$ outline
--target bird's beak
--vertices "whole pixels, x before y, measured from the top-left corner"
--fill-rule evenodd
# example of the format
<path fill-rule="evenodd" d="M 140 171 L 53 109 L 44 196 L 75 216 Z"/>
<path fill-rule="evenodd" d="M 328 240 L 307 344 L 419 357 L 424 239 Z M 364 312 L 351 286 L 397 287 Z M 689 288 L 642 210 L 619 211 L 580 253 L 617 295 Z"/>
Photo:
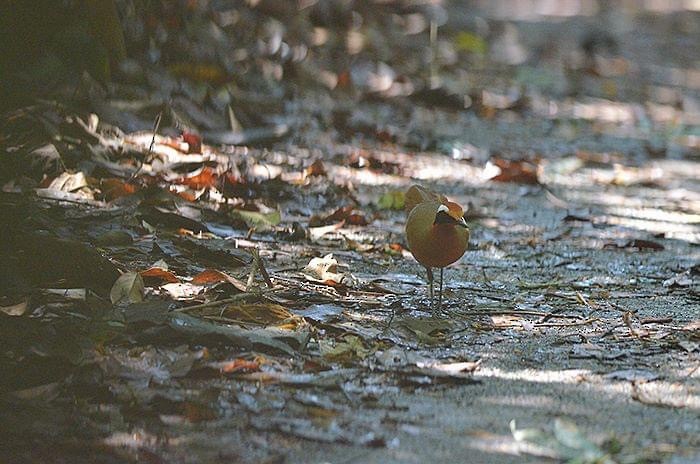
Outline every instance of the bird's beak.
<path fill-rule="evenodd" d="M 457 222 L 457 225 L 468 229 L 468 226 L 464 217 L 460 217 L 456 222 Z"/>

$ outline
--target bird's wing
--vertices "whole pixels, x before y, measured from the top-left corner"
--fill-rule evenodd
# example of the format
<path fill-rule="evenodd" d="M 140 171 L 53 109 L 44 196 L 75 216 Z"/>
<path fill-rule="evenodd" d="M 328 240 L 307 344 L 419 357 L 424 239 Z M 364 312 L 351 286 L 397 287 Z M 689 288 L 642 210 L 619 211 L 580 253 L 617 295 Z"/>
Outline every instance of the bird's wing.
<path fill-rule="evenodd" d="M 417 185 L 412 185 L 405 194 L 405 210 L 407 214 L 418 204 L 426 202 L 438 202 L 444 204 L 447 202 L 447 198 L 443 195 L 437 194 Z"/>

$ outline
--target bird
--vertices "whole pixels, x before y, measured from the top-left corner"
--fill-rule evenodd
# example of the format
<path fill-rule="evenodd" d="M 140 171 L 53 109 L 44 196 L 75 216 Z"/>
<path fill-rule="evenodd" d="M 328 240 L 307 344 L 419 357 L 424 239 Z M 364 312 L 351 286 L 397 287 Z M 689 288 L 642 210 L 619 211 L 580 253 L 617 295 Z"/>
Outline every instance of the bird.
<path fill-rule="evenodd" d="M 433 281 L 434 283 L 433 268 L 440 268 L 440 283 L 438 297 L 438 309 L 442 307 L 443 274 L 444 268 L 460 259 L 467 249 L 470 232 L 469 228 L 464 218 L 463 208 L 443 195 L 428 190 L 418 185 L 412 185 L 405 194 L 405 209 L 407 216 L 405 228 L 406 237 L 409 250 L 418 262 L 426 268 L 429 286 L 430 306 L 433 307 L 434 294 Z"/>

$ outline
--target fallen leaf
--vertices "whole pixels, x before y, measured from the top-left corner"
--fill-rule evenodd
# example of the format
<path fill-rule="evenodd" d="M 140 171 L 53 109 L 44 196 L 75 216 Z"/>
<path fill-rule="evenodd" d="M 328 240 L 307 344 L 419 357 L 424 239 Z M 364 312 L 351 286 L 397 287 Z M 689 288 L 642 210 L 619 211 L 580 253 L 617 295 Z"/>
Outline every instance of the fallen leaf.
<path fill-rule="evenodd" d="M 515 441 L 521 444 L 520 451 L 527 454 L 546 457 L 584 464 L 614 464 L 614 462 L 605 451 L 586 437 L 573 422 L 558 418 L 554 421 L 552 434 L 538 429 L 517 429 L 515 420 L 510 421 L 510 429 Z"/>
<path fill-rule="evenodd" d="M 310 280 L 320 282 L 332 282 L 345 285 L 346 281 L 353 280 L 344 274 L 337 272 L 338 268 L 338 263 L 331 253 L 321 258 L 312 258 L 307 266 L 302 271 Z"/>
<path fill-rule="evenodd" d="M 399 190 L 395 190 L 384 193 L 378 200 L 377 205 L 380 209 L 403 210 L 405 205 L 405 193 Z"/>
<path fill-rule="evenodd" d="M 4 306 L 0 306 L 0 311 L 10 316 L 20 316 L 24 315 L 29 307 L 29 300 L 25 300 L 21 302 L 13 305 Z"/>
<path fill-rule="evenodd" d="M 454 39 L 455 48 L 459 51 L 463 51 L 482 55 L 486 53 L 487 49 L 487 44 L 485 40 L 479 36 L 467 31 L 460 31 Z"/>
<path fill-rule="evenodd" d="M 247 323 L 251 323 L 264 326 L 273 326 L 290 330 L 294 330 L 300 326 L 304 325 L 303 319 L 293 314 L 283 306 L 273 303 L 253 303 L 249 304 L 231 304 L 226 306 L 221 314 L 235 320 Z"/>
<path fill-rule="evenodd" d="M 661 244 L 650 240 L 640 239 L 632 239 L 622 242 L 608 242 L 603 245 L 603 248 L 631 249 L 636 249 L 640 251 L 647 250 L 656 251 L 660 251 L 666 248 Z"/>
<path fill-rule="evenodd" d="M 332 304 L 316 304 L 302 310 L 292 310 L 292 313 L 314 321 L 327 322 L 339 316 L 344 310 L 344 308 L 340 306 Z"/>
<path fill-rule="evenodd" d="M 303 349 L 308 341 L 310 333 L 303 331 L 295 332 L 272 328 L 267 328 L 251 330 L 247 330 L 237 326 L 209 322 L 178 312 L 168 316 L 171 327 L 183 333 L 198 337 L 198 339 L 215 341 L 214 334 L 223 337 L 237 346 L 248 349 L 252 348 L 261 349 L 270 349 L 293 356 Z M 288 343 L 293 343 L 293 347 Z"/>
<path fill-rule="evenodd" d="M 677 288 L 688 287 L 693 285 L 693 279 L 688 273 L 684 273 L 672 277 L 663 281 L 662 286 L 668 288 Z"/>
<path fill-rule="evenodd" d="M 516 161 L 498 158 L 494 158 L 493 161 L 489 161 L 484 169 L 486 173 L 490 172 L 494 175 L 486 175 L 490 180 L 500 182 L 511 182 L 527 184 L 539 184 L 538 172 L 539 170 L 539 161 L 517 160 Z"/>
<path fill-rule="evenodd" d="M 381 159 L 373 154 L 369 154 L 363 151 L 360 152 L 355 153 L 349 158 L 348 163 L 350 167 L 358 169 L 368 168 L 371 170 L 387 174 L 401 175 L 403 170 L 401 164 Z"/>
<path fill-rule="evenodd" d="M 175 182 L 181 184 L 186 185 L 194 189 L 200 189 L 216 186 L 218 181 L 218 176 L 212 168 L 205 166 L 199 170 L 195 171 L 188 176 L 177 179 Z"/>
<path fill-rule="evenodd" d="M 148 286 L 158 285 L 162 283 L 176 283 L 180 281 L 175 274 L 170 271 L 159 267 L 152 267 L 148 269 L 140 272 L 141 277 L 144 278 L 145 285 Z"/>
<path fill-rule="evenodd" d="M 107 178 L 105 179 L 100 179 L 99 188 L 102 193 L 104 201 L 110 202 L 115 199 L 131 195 L 137 191 L 138 189 L 136 185 L 130 184 L 118 178 Z"/>
<path fill-rule="evenodd" d="M 184 62 L 175 63 L 168 66 L 169 71 L 175 76 L 182 77 L 195 81 L 203 82 L 213 84 L 223 84 L 229 80 L 226 70 L 217 64 Z"/>
<path fill-rule="evenodd" d="M 321 176 L 325 176 L 327 173 L 325 166 L 320 159 L 314 161 L 311 165 L 304 169 L 304 177 Z"/>
<path fill-rule="evenodd" d="M 692 394 L 687 388 L 680 384 L 676 383 L 670 384 L 663 382 L 648 382 L 644 383 L 632 383 L 632 399 L 644 404 L 662 407 L 679 408 L 689 407 L 696 408 L 700 408 L 700 398 Z"/>
<path fill-rule="evenodd" d="M 357 360 L 366 358 L 371 352 L 364 346 L 361 338 L 353 335 L 349 335 L 339 342 L 327 339 L 319 339 L 319 350 L 322 356 L 330 361 L 345 363 L 350 363 Z"/>
<path fill-rule="evenodd" d="M 47 188 L 67 192 L 72 192 L 88 186 L 87 178 L 83 172 L 71 173 L 67 172 L 63 172 L 51 182 Z"/>
<path fill-rule="evenodd" d="M 95 239 L 94 244 L 101 246 L 124 246 L 129 245 L 133 243 L 133 239 L 131 235 L 127 232 L 122 230 L 111 230 L 113 231 L 108 231 L 100 235 Z"/>
<path fill-rule="evenodd" d="M 351 225 L 358 225 L 363 226 L 369 224 L 369 221 L 364 214 L 358 213 L 353 205 L 348 205 L 337 209 L 332 213 L 326 216 L 312 216 L 309 221 L 310 228 L 313 228 L 330 224 L 341 223 Z"/>
<path fill-rule="evenodd" d="M 658 379 L 659 375 L 647 370 L 639 369 L 628 369 L 624 370 L 618 370 L 609 373 L 603 376 L 608 379 L 629 381 L 633 382 L 637 382 L 641 381 L 646 382 Z"/>
<path fill-rule="evenodd" d="M 214 283 L 226 282 L 232 284 L 237 289 L 243 292 L 246 291 L 246 284 L 239 280 L 223 272 L 213 269 L 207 269 L 193 277 L 191 283 L 198 285 L 204 285 Z"/>
<path fill-rule="evenodd" d="M 235 210 L 230 213 L 234 218 L 237 217 L 243 220 L 249 228 L 254 228 L 259 231 L 265 231 L 277 225 L 281 222 L 281 213 L 276 210 L 266 213 L 255 211 Z"/>
<path fill-rule="evenodd" d="M 242 372 L 252 372 L 260 370 L 260 364 L 256 361 L 252 361 L 239 358 L 228 361 L 209 363 L 208 366 L 218 370 L 222 373 L 226 374 Z"/>
<path fill-rule="evenodd" d="M 334 224 L 326 226 L 314 227 L 308 227 L 309 237 L 312 240 L 317 240 L 323 236 L 327 234 L 338 230 L 343 227 L 344 223 L 343 221 Z"/>
<path fill-rule="evenodd" d="M 184 142 L 188 144 L 187 154 L 200 154 L 202 151 L 202 141 L 201 136 L 195 133 L 185 131 L 182 134 L 182 138 Z"/>
<path fill-rule="evenodd" d="M 143 280 L 140 274 L 136 272 L 128 272 L 121 275 L 115 282 L 110 291 L 110 299 L 113 304 L 116 304 L 121 302 L 136 303 L 143 301 L 143 295 L 145 288 Z"/>
<path fill-rule="evenodd" d="M 65 300 L 86 301 L 88 294 L 88 290 L 84 288 L 63 289 L 59 288 L 60 289 L 42 289 L 42 294 L 47 295 L 58 296 Z"/>

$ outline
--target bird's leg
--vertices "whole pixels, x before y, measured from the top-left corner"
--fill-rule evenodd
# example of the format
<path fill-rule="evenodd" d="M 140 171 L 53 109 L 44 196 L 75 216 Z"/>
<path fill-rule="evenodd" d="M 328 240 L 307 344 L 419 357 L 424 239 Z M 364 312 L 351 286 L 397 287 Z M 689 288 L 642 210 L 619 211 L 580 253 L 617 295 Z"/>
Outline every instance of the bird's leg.
<path fill-rule="evenodd" d="M 434 290 L 433 286 L 434 278 L 432 270 L 432 268 L 428 267 L 426 267 L 429 289 L 430 307 L 432 308 L 433 304 Z"/>
<path fill-rule="evenodd" d="M 443 283 L 443 277 L 444 269 L 442 266 L 440 269 L 440 280 L 439 289 L 438 304 L 438 308 L 442 310 L 442 303 Z"/>

